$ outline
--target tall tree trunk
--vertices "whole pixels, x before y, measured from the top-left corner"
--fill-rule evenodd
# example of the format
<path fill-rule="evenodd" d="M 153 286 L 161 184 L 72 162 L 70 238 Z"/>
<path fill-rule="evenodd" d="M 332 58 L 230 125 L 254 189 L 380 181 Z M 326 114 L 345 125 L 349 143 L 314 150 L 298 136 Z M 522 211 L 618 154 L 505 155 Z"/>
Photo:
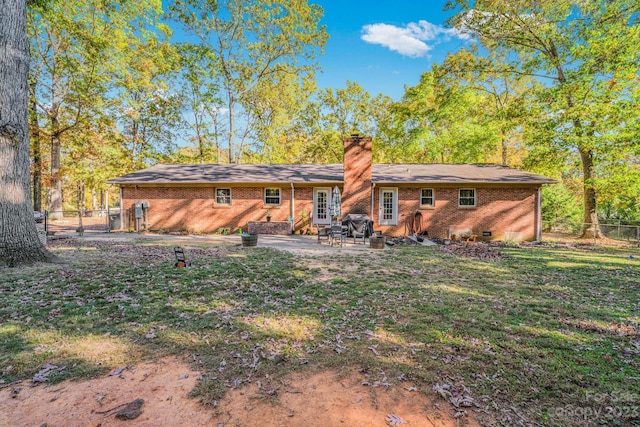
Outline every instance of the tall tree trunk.
<path fill-rule="evenodd" d="M 52 129 L 51 142 L 51 178 L 49 216 L 52 219 L 60 219 L 63 217 L 62 206 L 62 181 L 60 171 L 61 139 L 58 119 L 56 110 L 50 117 Z"/>
<path fill-rule="evenodd" d="M 233 105 L 230 101 L 229 106 L 229 122 L 228 145 L 228 163 L 231 164 L 233 163 L 233 149 L 234 129 L 234 121 L 233 116 L 234 112 Z"/>
<path fill-rule="evenodd" d="M 582 162 L 583 170 L 584 211 L 583 228 L 581 237 L 586 238 L 591 237 L 602 238 L 602 235 L 597 214 L 597 208 L 596 191 L 592 181 L 594 176 L 593 153 L 591 150 L 586 150 L 580 147 L 578 147 Z"/>
<path fill-rule="evenodd" d="M 0 183 L 0 259 L 0 263 L 12 266 L 40 261 L 46 261 L 54 259 L 45 249 L 40 241 L 33 216 L 30 186 L 28 107 L 29 92 L 28 87 L 29 56 L 26 29 L 26 0 L 0 0 Z"/>
<path fill-rule="evenodd" d="M 35 83 L 31 84 L 30 108 L 29 112 L 30 120 L 30 130 L 32 153 L 32 163 L 33 203 L 33 209 L 36 211 L 42 211 L 42 162 L 41 135 L 37 115 L 37 110 L 35 94 Z"/>
<path fill-rule="evenodd" d="M 100 205 L 99 204 L 98 198 L 98 194 L 95 187 L 91 187 L 91 197 L 92 201 L 91 210 L 94 211 L 98 210 Z"/>

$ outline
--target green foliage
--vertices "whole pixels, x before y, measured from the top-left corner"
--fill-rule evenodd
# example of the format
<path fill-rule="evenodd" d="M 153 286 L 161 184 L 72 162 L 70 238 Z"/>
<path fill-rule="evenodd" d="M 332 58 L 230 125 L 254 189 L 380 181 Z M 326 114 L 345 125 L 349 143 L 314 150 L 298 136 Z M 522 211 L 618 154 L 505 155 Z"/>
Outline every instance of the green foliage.
<path fill-rule="evenodd" d="M 354 133 L 375 137 L 376 145 L 373 153 L 380 153 L 380 141 L 382 137 L 382 124 L 388 117 L 391 101 L 390 97 L 380 94 L 374 98 L 356 82 L 347 81 L 345 88 L 334 89 L 329 88 L 316 92 L 315 99 L 305 104 L 293 121 L 283 141 L 288 149 L 287 161 L 291 162 L 318 163 L 338 163 L 342 162 L 344 138 Z"/>
<path fill-rule="evenodd" d="M 223 102 L 219 95 L 220 88 L 214 77 L 217 73 L 216 66 L 216 55 L 209 47 L 203 44 L 182 43 L 178 46 L 181 63 L 181 92 L 185 102 L 186 112 L 192 115 L 193 119 L 189 126 L 192 132 L 192 139 L 196 150 L 191 157 L 186 159 L 180 159 L 181 163 L 188 159 L 190 163 L 198 162 L 203 163 L 211 162 L 221 163 L 222 157 L 221 142 L 224 132 Z M 183 150 L 175 159 L 187 154 L 187 150 Z"/>
<path fill-rule="evenodd" d="M 581 228 L 582 210 L 574 193 L 568 188 L 562 184 L 556 184 L 549 186 L 543 186 L 542 191 L 541 202 L 542 218 L 545 229 L 552 229 L 555 227 L 567 228 L 572 231 L 576 231 Z"/>
<path fill-rule="evenodd" d="M 392 123 L 387 130 L 389 134 L 388 143 L 382 147 L 384 158 L 391 162 L 460 163 L 485 163 L 496 148 L 499 134 L 499 128 L 487 118 L 482 107 L 484 100 L 483 95 L 469 87 L 462 86 L 457 79 L 447 78 L 446 71 L 435 64 L 432 71 L 423 74 L 416 86 L 406 88 L 402 101 L 393 105 L 392 109 L 393 115 Z"/>
<path fill-rule="evenodd" d="M 319 24 L 323 11 L 318 5 L 309 5 L 307 1 L 297 0 L 283 3 L 271 1 L 244 1 L 226 0 L 218 2 L 202 2 L 195 0 L 177 0 L 171 6 L 173 17 L 184 25 L 184 29 L 198 38 L 201 46 L 215 56 L 215 61 L 207 66 L 206 78 L 210 80 L 217 91 L 216 96 L 225 112 L 224 136 L 226 140 L 227 160 L 231 162 L 240 162 L 253 141 L 258 147 L 263 143 L 274 146 L 278 140 L 276 129 L 285 128 L 289 115 L 306 95 L 304 90 L 310 84 L 316 67 L 315 56 L 322 51 L 327 38 L 325 28 Z"/>
<path fill-rule="evenodd" d="M 31 117 L 31 127 L 41 134 L 39 140 L 48 140 L 50 149 L 42 161 L 51 168 L 45 179 L 51 190 L 51 198 L 60 201 L 63 181 L 68 186 L 66 194 L 74 194 L 78 184 L 84 182 L 95 190 L 104 189 L 106 179 L 142 166 L 168 152 L 175 136 L 173 131 L 178 115 L 174 97 L 168 93 L 166 79 L 175 63 L 175 51 L 167 42 L 169 35 L 167 27 L 160 23 L 162 9 L 160 0 L 145 0 L 133 2 L 73 1 L 34 3 L 29 11 L 28 33 L 31 45 L 32 65 L 30 70 L 31 96 L 37 110 Z M 50 208 L 60 210 L 61 204 Z"/>
<path fill-rule="evenodd" d="M 480 56 L 475 48 L 461 50 L 453 54 L 448 55 L 440 71 L 446 78 L 477 94 L 477 108 L 468 112 L 480 116 L 483 127 L 491 128 L 495 138 L 498 142 L 497 147 L 489 147 L 488 160 L 493 163 L 499 163 L 512 166 L 522 166 L 522 160 L 526 153 L 523 134 L 530 112 L 530 98 L 537 88 L 538 83 L 527 75 L 514 75 L 503 70 L 503 64 L 506 53 L 502 51 L 489 51 L 487 57 Z"/>
<path fill-rule="evenodd" d="M 639 108 L 637 91 L 640 33 L 640 4 L 635 0 L 589 1 L 570 1 L 554 0 L 542 2 L 481 0 L 473 2 L 458 0 L 449 3 L 450 8 L 459 8 L 458 14 L 451 20 L 452 24 L 474 36 L 497 59 L 497 53 L 501 53 L 500 65 L 504 72 L 517 76 L 525 75 L 544 80 L 545 84 L 535 88 L 536 104 L 528 115 L 526 126 L 529 134 L 539 134 L 528 139 L 534 153 L 565 154 L 564 159 L 555 159 L 563 167 L 573 164 L 582 176 L 584 201 L 584 222 L 589 223 L 596 220 L 599 181 L 605 172 L 604 158 L 622 159 L 637 148 L 638 141 L 637 112 Z"/>

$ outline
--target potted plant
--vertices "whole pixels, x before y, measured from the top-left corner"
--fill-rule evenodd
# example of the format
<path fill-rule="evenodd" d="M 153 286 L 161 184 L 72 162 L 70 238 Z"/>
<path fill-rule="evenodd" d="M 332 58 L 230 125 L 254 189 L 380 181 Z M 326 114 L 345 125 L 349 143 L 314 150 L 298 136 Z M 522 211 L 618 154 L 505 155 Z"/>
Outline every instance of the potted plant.
<path fill-rule="evenodd" d="M 257 234 L 242 233 L 241 236 L 242 242 L 242 246 L 245 247 L 253 247 L 257 246 L 258 236 Z"/>
<path fill-rule="evenodd" d="M 271 212 L 270 214 L 271 209 L 268 209 L 266 215 L 266 221 L 269 222 L 271 221 Z"/>
<path fill-rule="evenodd" d="M 472 242 L 476 240 L 477 235 L 469 233 L 462 233 L 460 236 L 461 239 L 466 242 Z"/>

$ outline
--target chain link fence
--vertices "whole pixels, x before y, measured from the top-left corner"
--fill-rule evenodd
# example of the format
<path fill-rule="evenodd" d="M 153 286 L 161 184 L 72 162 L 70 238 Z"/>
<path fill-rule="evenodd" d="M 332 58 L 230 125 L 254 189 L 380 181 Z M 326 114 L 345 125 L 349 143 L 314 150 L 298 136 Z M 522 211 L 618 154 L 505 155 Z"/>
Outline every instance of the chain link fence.
<path fill-rule="evenodd" d="M 614 223 L 608 222 L 601 222 L 599 226 L 601 234 L 608 239 L 631 242 L 640 244 L 640 223 L 623 223 L 620 221 Z M 588 223 L 576 223 L 554 222 L 543 222 L 543 233 L 551 233 L 563 235 L 576 238 L 581 237 L 585 224 L 588 229 L 593 229 L 592 224 Z M 592 233 L 591 235 L 586 237 L 593 237 Z"/>
<path fill-rule="evenodd" d="M 48 235 L 65 235 L 75 233 L 106 233 L 120 228 L 120 209 L 103 210 L 69 211 L 69 210 L 54 212 L 45 212 L 45 218 L 43 223 L 38 225 L 45 230 Z"/>

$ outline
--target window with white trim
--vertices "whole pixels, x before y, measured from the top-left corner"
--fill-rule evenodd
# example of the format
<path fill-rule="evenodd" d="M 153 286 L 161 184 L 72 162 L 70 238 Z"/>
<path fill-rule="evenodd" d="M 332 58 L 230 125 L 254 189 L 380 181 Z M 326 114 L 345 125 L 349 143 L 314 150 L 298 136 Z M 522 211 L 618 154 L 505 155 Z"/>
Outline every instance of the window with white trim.
<path fill-rule="evenodd" d="M 230 206 L 231 204 L 231 189 L 229 188 L 216 188 L 215 198 L 216 202 L 217 205 L 221 205 Z"/>
<path fill-rule="evenodd" d="M 264 196 L 264 203 L 267 205 L 280 205 L 281 203 L 281 195 L 280 188 L 265 188 Z"/>
<path fill-rule="evenodd" d="M 434 190 L 431 188 L 423 188 L 422 190 L 421 188 L 420 201 L 420 206 L 425 207 L 433 207 L 434 205 Z"/>
<path fill-rule="evenodd" d="M 475 189 L 470 189 L 459 189 L 459 193 L 458 204 L 459 207 L 476 207 L 476 193 Z"/>

